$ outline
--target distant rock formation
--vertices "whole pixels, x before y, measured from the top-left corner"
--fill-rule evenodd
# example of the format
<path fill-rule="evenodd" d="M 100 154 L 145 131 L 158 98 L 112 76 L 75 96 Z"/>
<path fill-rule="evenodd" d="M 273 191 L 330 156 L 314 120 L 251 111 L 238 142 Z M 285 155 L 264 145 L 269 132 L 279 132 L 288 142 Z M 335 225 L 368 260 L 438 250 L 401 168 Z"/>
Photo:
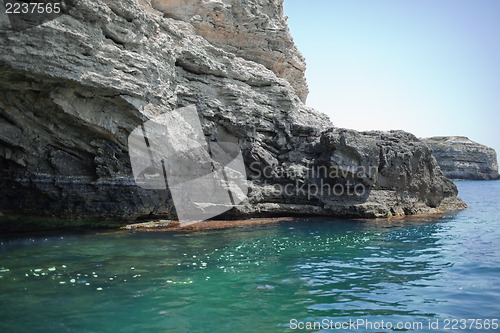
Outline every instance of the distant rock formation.
<path fill-rule="evenodd" d="M 326 116 L 304 105 L 307 89 L 304 77 L 305 61 L 294 45 L 283 15 L 282 0 L 189 1 L 135 0 L 64 0 L 64 15 L 20 32 L 10 29 L 7 21 L 0 24 L 0 209 L 5 216 L 20 214 L 55 217 L 132 220 L 177 217 L 170 193 L 164 190 L 146 190 L 137 186 L 132 175 L 127 139 L 132 130 L 149 119 L 183 106 L 195 104 L 199 112 L 206 139 L 212 141 L 229 134 L 236 138 L 248 168 L 249 188 L 248 199 L 227 213 L 226 217 L 281 215 L 321 215 L 359 217 L 379 217 L 437 211 L 464 207 L 454 184 L 443 176 L 429 147 L 412 135 L 404 132 L 363 132 L 334 128 Z M 332 191 L 323 191 L 322 185 Z"/>
<path fill-rule="evenodd" d="M 440 136 L 423 139 L 423 141 L 429 144 L 437 161 L 445 176 L 450 179 L 473 180 L 493 180 L 500 179 L 498 168 L 497 155 L 494 149 L 475 142 L 463 136 Z"/>

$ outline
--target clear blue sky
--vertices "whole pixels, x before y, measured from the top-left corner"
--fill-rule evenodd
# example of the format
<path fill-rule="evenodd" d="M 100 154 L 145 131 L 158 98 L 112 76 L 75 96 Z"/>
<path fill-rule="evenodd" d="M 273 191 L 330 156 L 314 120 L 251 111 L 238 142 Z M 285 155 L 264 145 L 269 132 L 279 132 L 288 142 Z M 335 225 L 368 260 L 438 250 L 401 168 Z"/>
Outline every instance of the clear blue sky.
<path fill-rule="evenodd" d="M 285 0 L 285 15 L 289 16 L 288 22 L 294 41 L 306 59 L 307 65 L 306 75 L 310 90 L 307 104 L 329 115 L 335 126 L 360 130 L 375 129 L 403 129 L 421 137 L 444 135 L 462 135 L 500 151 L 500 0 L 289 0 Z"/>

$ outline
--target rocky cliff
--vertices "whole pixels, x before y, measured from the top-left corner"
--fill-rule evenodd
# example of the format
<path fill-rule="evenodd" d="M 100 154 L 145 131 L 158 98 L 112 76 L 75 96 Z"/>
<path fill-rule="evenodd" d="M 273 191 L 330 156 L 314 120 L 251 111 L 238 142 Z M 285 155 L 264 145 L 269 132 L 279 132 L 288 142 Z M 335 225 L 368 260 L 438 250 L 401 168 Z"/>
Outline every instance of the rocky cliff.
<path fill-rule="evenodd" d="M 423 139 L 425 143 L 429 144 L 437 161 L 445 176 L 451 179 L 474 180 L 492 180 L 499 179 L 497 156 L 494 149 L 475 142 L 466 137 L 458 136 L 452 136 L 448 137 L 435 137 Z"/>
<path fill-rule="evenodd" d="M 0 127 L 0 210 L 6 217 L 18 214 L 96 219 L 176 218 L 170 192 L 163 190 L 146 190 L 135 185 L 128 152 L 127 138 L 133 129 L 149 119 L 177 108 L 194 104 L 198 109 L 206 139 L 212 141 L 229 134 L 236 138 L 244 157 L 249 183 L 249 198 L 227 213 L 226 217 L 305 214 L 359 217 L 375 217 L 437 211 L 443 209 L 464 207 L 453 183 L 443 176 L 428 146 L 410 134 L 402 132 L 358 132 L 332 127 L 327 117 L 305 106 L 303 102 L 308 92 L 304 77 L 304 60 L 294 45 L 283 16 L 282 0 L 190 1 L 136 0 L 66 0 L 60 16 L 24 30 L 14 29 L 4 17 L 0 25 Z"/>

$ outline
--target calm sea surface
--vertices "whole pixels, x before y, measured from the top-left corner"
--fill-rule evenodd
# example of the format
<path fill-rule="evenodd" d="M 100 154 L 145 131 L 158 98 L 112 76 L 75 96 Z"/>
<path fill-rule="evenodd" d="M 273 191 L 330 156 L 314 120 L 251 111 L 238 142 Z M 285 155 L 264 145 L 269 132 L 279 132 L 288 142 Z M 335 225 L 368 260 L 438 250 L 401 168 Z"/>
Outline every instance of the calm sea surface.
<path fill-rule="evenodd" d="M 192 233 L 130 232 L 45 233 L 16 236 L 0 236 L 0 332 L 297 332 L 316 323 L 315 332 L 392 332 L 404 327 L 411 332 L 500 332 L 500 203 L 500 181 L 489 182 L 457 182 L 461 196 L 472 209 L 433 220 L 406 222 L 387 222 L 308 219 L 250 227 Z M 348 326 L 349 321 L 360 323 L 358 327 Z"/>

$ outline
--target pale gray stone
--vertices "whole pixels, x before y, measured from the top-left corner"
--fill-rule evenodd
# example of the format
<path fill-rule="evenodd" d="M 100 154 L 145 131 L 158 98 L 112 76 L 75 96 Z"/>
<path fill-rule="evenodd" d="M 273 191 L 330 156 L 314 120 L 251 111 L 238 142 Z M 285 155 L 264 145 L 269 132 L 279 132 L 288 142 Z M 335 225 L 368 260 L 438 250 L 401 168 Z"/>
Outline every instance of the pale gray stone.
<path fill-rule="evenodd" d="M 500 179 L 498 168 L 497 155 L 494 149 L 475 142 L 466 137 L 460 136 L 441 136 L 423 139 L 431 148 L 436 159 L 445 176 L 451 179 L 470 180 L 495 180 Z"/>

